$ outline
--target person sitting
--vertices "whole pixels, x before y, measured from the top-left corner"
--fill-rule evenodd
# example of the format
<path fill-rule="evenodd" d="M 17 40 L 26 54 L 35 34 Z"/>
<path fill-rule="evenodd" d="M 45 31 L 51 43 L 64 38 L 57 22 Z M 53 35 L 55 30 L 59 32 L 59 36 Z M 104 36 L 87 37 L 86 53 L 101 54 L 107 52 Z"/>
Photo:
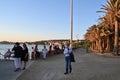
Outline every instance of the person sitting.
<path fill-rule="evenodd" d="M 4 55 L 4 57 L 5 60 L 8 58 L 9 61 L 12 53 L 9 48 L 8 50 Z"/>

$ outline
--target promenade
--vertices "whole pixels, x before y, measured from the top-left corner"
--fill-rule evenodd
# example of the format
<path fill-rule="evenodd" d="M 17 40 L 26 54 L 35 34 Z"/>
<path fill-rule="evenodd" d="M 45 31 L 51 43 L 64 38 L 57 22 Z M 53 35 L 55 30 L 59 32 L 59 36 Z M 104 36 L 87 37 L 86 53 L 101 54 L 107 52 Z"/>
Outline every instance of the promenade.
<path fill-rule="evenodd" d="M 73 70 L 71 74 L 65 75 L 64 76 L 65 68 L 65 63 L 63 54 L 57 55 L 56 55 L 50 57 L 45 60 L 38 60 L 36 61 L 27 69 L 16 79 L 19 80 L 120 80 L 120 58 L 118 57 L 109 57 L 97 55 L 93 53 L 85 53 L 87 52 L 83 49 L 78 49 L 74 51 L 74 53 L 76 61 L 75 63 L 72 63 Z"/>
<path fill-rule="evenodd" d="M 4 60 L 0 60 L 0 80 L 16 80 L 24 71 L 25 70 L 21 70 L 17 72 L 14 72 L 15 69 L 14 62 L 13 60 L 6 60 L 8 61 Z M 34 61 L 29 61 L 27 67 L 28 68 L 33 62 Z"/>
<path fill-rule="evenodd" d="M 93 53 L 85 53 L 87 52 L 83 49 L 78 49 L 74 51 L 74 53 L 76 61 L 75 63 L 72 63 L 73 70 L 72 73 L 68 74 L 69 75 L 64 75 L 65 69 L 65 64 L 64 55 L 62 54 L 46 57 L 48 58 L 45 60 L 40 59 L 40 60 L 33 61 L 29 61 L 29 65 L 28 65 L 26 70 L 22 70 L 18 72 L 14 72 L 14 65 L 13 61 L 5 61 L 1 60 L 0 63 L 0 80 L 120 80 L 120 57 L 109 57 L 101 55 L 97 55 Z"/>

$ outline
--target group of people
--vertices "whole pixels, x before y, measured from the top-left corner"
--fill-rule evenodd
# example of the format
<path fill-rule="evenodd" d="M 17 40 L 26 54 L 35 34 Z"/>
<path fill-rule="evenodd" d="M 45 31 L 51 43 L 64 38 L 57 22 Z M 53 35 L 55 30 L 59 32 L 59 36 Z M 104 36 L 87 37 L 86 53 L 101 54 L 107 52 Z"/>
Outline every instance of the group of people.
<path fill-rule="evenodd" d="M 35 49 L 33 46 L 32 49 L 31 58 L 32 60 L 36 60 L 36 59 L 40 58 L 40 54 L 42 54 L 43 59 L 47 59 L 46 58 L 48 51 L 45 45 L 44 46 L 41 53 L 38 49 L 38 45 L 35 45 Z"/>
<path fill-rule="evenodd" d="M 15 72 L 21 70 L 21 67 L 24 71 L 26 68 L 26 67 L 29 57 L 28 47 L 27 47 L 26 43 L 23 43 L 21 47 L 20 45 L 21 44 L 17 42 L 13 45 L 15 46 L 12 48 L 12 52 L 9 48 L 8 51 L 3 55 L 5 60 L 7 60 L 7 57 L 9 61 L 11 56 L 12 57 L 14 58 L 15 69 L 16 67 Z M 44 45 L 41 54 L 38 49 L 38 45 L 35 45 L 35 47 L 32 47 L 31 59 L 35 59 L 33 60 L 40 58 L 40 55 L 42 55 L 42 57 L 45 61 L 48 51 L 45 45 Z M 13 56 L 10 55 L 13 54 Z"/>
<path fill-rule="evenodd" d="M 27 62 L 29 57 L 28 48 L 26 44 L 24 42 L 22 46 L 22 48 L 18 42 L 16 44 L 15 42 L 14 48 L 13 46 L 12 50 L 14 53 L 14 59 L 15 69 L 16 67 L 15 72 L 21 70 L 21 67 L 23 71 L 24 70 L 26 69 Z M 23 64 L 23 65 L 22 66 L 22 64 Z"/>
<path fill-rule="evenodd" d="M 24 71 L 26 68 L 27 62 L 29 58 L 28 48 L 26 44 L 24 42 L 22 46 L 22 48 L 18 42 L 16 43 L 15 44 L 13 48 L 12 49 L 12 53 L 9 48 L 8 50 L 5 54 L 4 57 L 6 60 L 7 56 L 9 60 L 11 54 L 14 54 L 14 61 L 15 67 L 15 69 L 16 67 L 15 72 L 21 70 L 21 67 Z M 72 48 L 69 44 L 66 44 L 63 51 L 64 56 L 65 56 L 66 67 L 65 71 L 66 70 L 64 74 L 66 75 L 67 74 L 72 72 L 72 69 L 71 62 L 75 62 L 75 61 L 73 53 Z M 35 47 L 32 47 L 32 51 L 31 56 L 32 59 L 37 59 L 35 58 L 40 57 L 40 52 L 38 51 L 38 47 L 36 44 Z M 43 59 L 46 59 L 47 53 L 49 53 L 50 50 L 51 52 L 51 47 L 49 51 L 47 49 L 45 45 L 44 46 L 42 50 L 42 53 Z"/>
<path fill-rule="evenodd" d="M 15 68 L 16 66 L 15 72 L 21 70 L 21 66 L 24 71 L 26 68 L 27 63 L 29 58 L 28 48 L 26 44 L 24 42 L 22 48 L 19 43 L 15 43 L 14 47 L 13 47 L 12 51 L 14 51 L 14 60 Z M 34 49 L 34 47 L 32 47 L 32 55 L 31 53 L 32 57 L 32 58 L 36 59 L 37 58 L 40 56 L 38 49 L 38 47 L 36 44 Z M 46 59 L 47 51 L 47 49 L 45 45 L 44 44 L 44 48 L 42 50 L 43 59 Z M 23 63 L 23 67 L 22 65 Z M 37 56 L 37 57 L 36 58 L 36 56 Z"/>
<path fill-rule="evenodd" d="M 6 61 L 8 57 L 8 59 L 9 61 L 11 56 L 12 57 L 14 58 L 15 69 L 16 67 L 15 72 L 21 70 L 22 67 L 22 70 L 25 70 L 27 63 L 27 62 L 29 58 L 28 48 L 26 44 L 24 42 L 21 48 L 20 44 L 17 42 L 13 45 L 15 46 L 12 48 L 12 52 L 9 48 L 8 50 L 3 56 Z M 10 55 L 14 54 L 13 55 L 13 56 Z"/>

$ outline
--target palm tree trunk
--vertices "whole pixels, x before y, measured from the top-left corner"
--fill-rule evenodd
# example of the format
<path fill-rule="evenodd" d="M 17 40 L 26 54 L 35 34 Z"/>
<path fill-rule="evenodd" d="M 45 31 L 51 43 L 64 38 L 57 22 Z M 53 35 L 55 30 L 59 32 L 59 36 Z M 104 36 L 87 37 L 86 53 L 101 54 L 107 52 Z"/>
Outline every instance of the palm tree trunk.
<path fill-rule="evenodd" d="M 103 40 L 99 39 L 99 43 L 98 48 L 99 46 L 99 52 L 102 53 L 103 53 L 102 48 L 102 41 Z"/>
<path fill-rule="evenodd" d="M 96 46 L 95 46 L 97 51 L 99 51 L 99 42 L 100 41 L 96 40 Z"/>
<path fill-rule="evenodd" d="M 118 54 L 118 22 L 119 21 L 115 20 L 115 35 L 114 48 L 115 54 Z"/>
<path fill-rule="evenodd" d="M 94 50 L 94 40 L 92 43 L 92 50 Z"/>
<path fill-rule="evenodd" d="M 107 40 L 107 44 L 106 51 L 109 52 L 110 52 L 110 45 L 111 47 L 110 42 L 110 37 L 108 35 Z"/>

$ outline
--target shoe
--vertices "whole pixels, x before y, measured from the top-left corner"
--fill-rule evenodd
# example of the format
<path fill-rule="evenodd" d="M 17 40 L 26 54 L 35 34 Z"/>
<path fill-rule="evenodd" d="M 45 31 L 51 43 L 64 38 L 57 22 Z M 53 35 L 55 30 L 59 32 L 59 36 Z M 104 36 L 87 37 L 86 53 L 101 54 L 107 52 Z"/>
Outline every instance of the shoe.
<path fill-rule="evenodd" d="M 21 70 L 25 70 L 25 66 L 24 68 Z"/>
<path fill-rule="evenodd" d="M 71 70 L 68 72 L 71 73 L 73 71 Z"/>
<path fill-rule="evenodd" d="M 72 71 L 72 66 L 70 64 L 70 69 L 69 73 L 73 72 Z"/>
<path fill-rule="evenodd" d="M 17 68 L 20 70 L 21 70 L 21 68 Z"/>
<path fill-rule="evenodd" d="M 14 72 L 17 72 L 18 70 L 19 69 L 15 69 Z"/>
<path fill-rule="evenodd" d="M 13 71 L 15 72 L 19 71 L 19 68 L 18 68 Z"/>
<path fill-rule="evenodd" d="M 64 75 L 65 73 L 65 75 L 69 73 L 65 72 Z"/>

